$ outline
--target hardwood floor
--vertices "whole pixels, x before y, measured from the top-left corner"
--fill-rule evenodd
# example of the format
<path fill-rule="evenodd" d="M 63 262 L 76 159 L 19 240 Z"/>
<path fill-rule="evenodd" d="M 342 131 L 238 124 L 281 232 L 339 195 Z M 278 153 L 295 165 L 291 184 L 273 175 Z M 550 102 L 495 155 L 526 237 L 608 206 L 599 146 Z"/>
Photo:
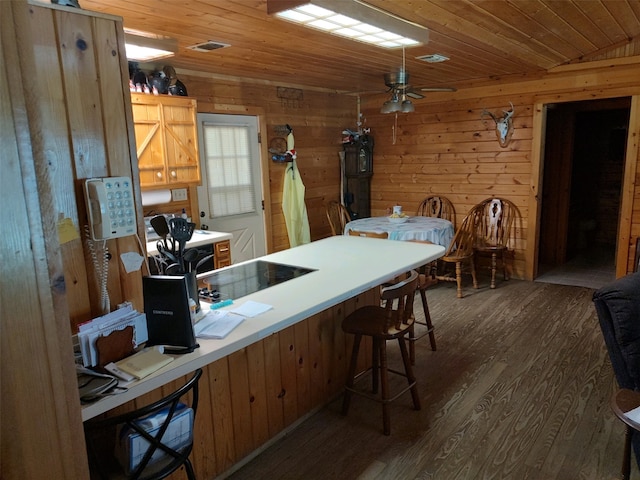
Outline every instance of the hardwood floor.
<path fill-rule="evenodd" d="M 465 298 L 457 300 L 454 284 L 440 284 L 427 291 L 439 349 L 431 352 L 427 336 L 417 343 L 416 371 L 419 381 L 422 411 L 413 411 L 408 393 L 392 403 L 391 436 L 382 435 L 381 406 L 364 398 L 354 396 L 348 417 L 341 416 L 341 395 L 229 477 L 234 480 L 251 479 L 414 479 L 418 480 L 483 479 L 619 479 L 624 427 L 611 413 L 609 401 L 615 382 L 591 298 L 594 289 L 514 280 L 502 281 L 491 291 L 485 278 L 480 290 L 465 289 Z M 637 466 L 633 460 L 631 479 L 640 479 Z M 390 351 L 390 360 L 398 361 L 400 352 Z M 416 301 L 416 313 L 421 315 L 420 303 Z"/>

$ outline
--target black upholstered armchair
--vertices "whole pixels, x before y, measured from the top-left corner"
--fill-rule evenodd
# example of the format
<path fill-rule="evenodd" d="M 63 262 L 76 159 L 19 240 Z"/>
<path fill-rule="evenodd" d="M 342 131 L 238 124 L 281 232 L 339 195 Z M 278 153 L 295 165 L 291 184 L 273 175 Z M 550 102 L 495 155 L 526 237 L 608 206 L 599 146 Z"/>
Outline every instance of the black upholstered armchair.
<path fill-rule="evenodd" d="M 621 391 L 615 393 L 612 399 L 612 407 L 614 412 L 627 426 L 627 438 L 623 466 L 623 477 L 628 478 L 630 457 L 630 445 L 632 445 L 640 468 L 640 434 L 637 424 L 625 414 L 630 410 L 640 404 L 640 273 L 634 273 L 618 279 L 595 292 L 593 298 L 600 325 L 616 378 Z"/>

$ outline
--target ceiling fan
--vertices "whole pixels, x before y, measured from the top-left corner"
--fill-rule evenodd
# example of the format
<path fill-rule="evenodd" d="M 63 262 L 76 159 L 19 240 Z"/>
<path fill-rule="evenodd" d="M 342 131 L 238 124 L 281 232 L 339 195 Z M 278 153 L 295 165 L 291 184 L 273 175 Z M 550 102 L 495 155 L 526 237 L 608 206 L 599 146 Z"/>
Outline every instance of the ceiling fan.
<path fill-rule="evenodd" d="M 391 98 L 385 102 L 381 108 L 381 113 L 392 113 L 396 112 L 409 113 L 416 109 L 409 98 L 420 99 L 425 97 L 409 84 L 409 74 L 406 68 L 405 50 L 403 47 L 402 52 L 402 66 L 394 72 L 385 73 L 384 78 L 385 84 L 388 88 L 387 92 L 391 92 Z M 457 91 L 452 87 L 419 87 L 420 91 L 428 92 L 441 91 Z"/>
<path fill-rule="evenodd" d="M 381 109 L 381 113 L 388 113 L 401 112 L 406 113 L 413 112 L 415 108 L 409 98 L 418 99 L 425 98 L 421 92 L 453 92 L 457 89 L 453 87 L 413 87 L 409 82 L 409 75 L 404 66 L 395 71 L 384 74 L 384 78 L 385 84 L 388 88 L 387 92 L 391 93 L 391 98 L 384 103 Z M 403 65 L 404 63 L 404 54 L 403 56 Z"/>

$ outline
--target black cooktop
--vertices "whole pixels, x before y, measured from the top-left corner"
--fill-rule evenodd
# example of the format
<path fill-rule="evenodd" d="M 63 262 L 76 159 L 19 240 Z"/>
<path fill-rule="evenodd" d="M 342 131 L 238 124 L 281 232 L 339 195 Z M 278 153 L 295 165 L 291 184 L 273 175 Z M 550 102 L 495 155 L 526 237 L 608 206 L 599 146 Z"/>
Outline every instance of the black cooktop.
<path fill-rule="evenodd" d="M 207 289 L 200 290 L 200 298 L 211 301 L 219 301 L 227 299 L 234 300 L 258 291 L 287 281 L 314 271 L 308 268 L 258 260 L 253 262 L 237 265 L 221 271 L 215 271 L 210 275 L 200 279 L 207 285 Z"/>

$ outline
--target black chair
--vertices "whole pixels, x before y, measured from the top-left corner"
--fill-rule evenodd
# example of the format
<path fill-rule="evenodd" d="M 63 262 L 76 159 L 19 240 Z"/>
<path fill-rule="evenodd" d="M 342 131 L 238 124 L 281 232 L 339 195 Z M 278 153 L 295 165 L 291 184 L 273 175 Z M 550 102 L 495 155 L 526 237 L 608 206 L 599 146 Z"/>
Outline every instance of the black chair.
<path fill-rule="evenodd" d="M 621 390 L 614 393 L 611 402 L 614 413 L 625 423 L 627 428 L 622 471 L 624 479 L 629 478 L 630 464 L 630 451 L 632 445 L 640 468 L 640 435 L 637 430 L 637 425 L 625 414 L 634 407 L 633 402 L 638 401 L 636 406 L 640 406 L 640 357 L 640 273 L 634 273 L 618 279 L 596 291 L 593 296 L 593 300 L 598 316 L 600 325 L 617 382 Z"/>
<path fill-rule="evenodd" d="M 163 479 L 184 465 L 188 480 L 195 480 L 195 474 L 189 456 L 193 447 L 193 429 L 198 402 L 198 383 L 203 371 L 198 368 L 187 383 L 169 395 L 151 404 L 130 412 L 111 417 L 85 421 L 84 427 L 91 473 L 104 479 L 118 478 L 142 480 Z M 137 465 L 129 473 L 118 461 L 113 453 L 113 442 L 128 428 L 129 432 L 138 434 L 147 441 L 146 450 Z M 181 414 L 187 414 L 188 407 L 194 411 L 190 419 L 188 440 L 175 449 L 163 442 L 163 437 L 170 426 L 170 422 Z M 149 428 L 149 417 L 160 412 L 162 419 L 153 429 Z M 190 403 L 184 400 L 191 391 Z"/>

